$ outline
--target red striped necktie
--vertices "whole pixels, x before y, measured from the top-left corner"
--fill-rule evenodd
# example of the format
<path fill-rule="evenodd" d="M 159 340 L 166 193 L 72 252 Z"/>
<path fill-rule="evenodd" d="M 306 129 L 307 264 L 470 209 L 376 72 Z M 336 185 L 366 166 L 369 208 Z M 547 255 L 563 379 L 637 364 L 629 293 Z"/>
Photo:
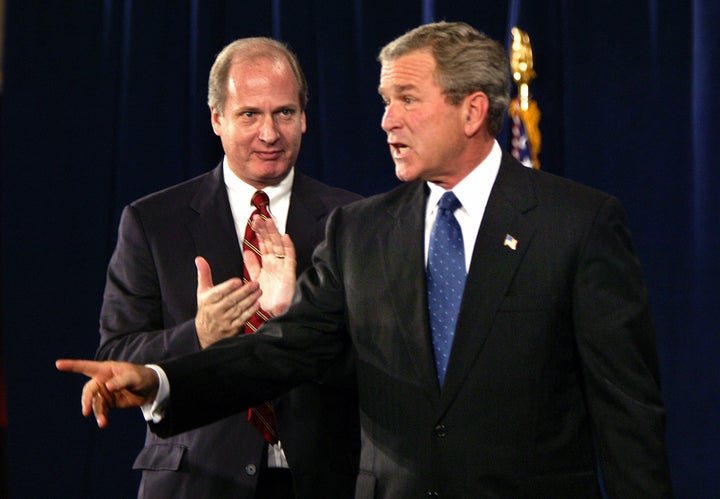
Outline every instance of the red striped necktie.
<path fill-rule="evenodd" d="M 278 441 L 276 420 L 273 405 L 269 402 L 265 402 L 248 410 L 248 420 L 255 426 L 266 441 L 271 444 L 276 444 Z M 262 191 L 256 191 L 251 199 L 251 203 L 255 208 L 247 222 L 243 243 L 243 251 L 248 250 L 255 252 L 262 266 L 262 259 L 258 244 L 258 238 L 252 226 L 252 218 L 258 214 L 264 219 L 272 217 L 268 211 L 269 199 L 266 193 Z M 266 321 L 271 317 L 266 311 L 259 309 L 245 324 L 245 334 L 252 334 Z M 247 282 L 251 280 L 246 266 L 244 264 L 243 275 L 243 281 Z"/>

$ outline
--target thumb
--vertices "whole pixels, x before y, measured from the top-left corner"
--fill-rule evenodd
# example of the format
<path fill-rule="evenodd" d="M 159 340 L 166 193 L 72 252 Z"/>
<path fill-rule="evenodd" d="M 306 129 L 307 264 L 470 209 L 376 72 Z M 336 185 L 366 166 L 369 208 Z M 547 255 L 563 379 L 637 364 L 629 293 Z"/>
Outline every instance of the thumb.
<path fill-rule="evenodd" d="M 198 282 L 197 293 L 199 294 L 208 290 L 213 287 L 212 274 L 210 266 L 206 259 L 201 256 L 197 256 L 195 260 L 195 264 L 197 269 L 197 278 Z"/>

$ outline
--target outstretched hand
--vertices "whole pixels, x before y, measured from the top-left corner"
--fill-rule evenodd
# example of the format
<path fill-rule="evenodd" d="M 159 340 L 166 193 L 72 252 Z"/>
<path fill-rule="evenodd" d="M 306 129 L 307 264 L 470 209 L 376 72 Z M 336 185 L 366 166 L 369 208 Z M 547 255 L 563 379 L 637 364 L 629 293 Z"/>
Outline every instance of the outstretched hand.
<path fill-rule="evenodd" d="M 261 253 L 262 265 L 256 254 L 248 249 L 243 252 L 243 258 L 252 280 L 258 282 L 262 293 L 260 297 L 260 306 L 274 316 L 284 313 L 290 305 L 294 292 L 296 280 L 296 258 L 295 249 L 291 239 L 287 234 L 280 234 L 271 218 L 263 219 L 260 215 L 255 215 L 252 220 L 253 227 L 258 237 L 258 247 Z"/>
<path fill-rule="evenodd" d="M 108 415 L 111 409 L 120 408 L 138 407 L 151 402 L 155 399 L 159 383 L 157 375 L 153 370 L 144 366 L 124 362 L 106 361 L 102 362 L 85 360 L 60 359 L 56 361 L 57 370 L 83 374 L 91 378 L 83 387 L 81 399 L 82 413 L 86 417 L 94 412 L 98 427 L 103 428 L 108 425 Z"/>
<path fill-rule="evenodd" d="M 245 322 L 253 316 L 260 305 L 258 300 L 261 294 L 258 283 L 254 282 L 243 283 L 237 276 L 217 285 L 213 284 L 211 268 L 205 258 L 198 256 L 195 260 L 198 278 L 197 297 L 197 312 L 195 320 L 197 336 L 202 349 L 221 339 L 236 335 L 241 331 Z"/>

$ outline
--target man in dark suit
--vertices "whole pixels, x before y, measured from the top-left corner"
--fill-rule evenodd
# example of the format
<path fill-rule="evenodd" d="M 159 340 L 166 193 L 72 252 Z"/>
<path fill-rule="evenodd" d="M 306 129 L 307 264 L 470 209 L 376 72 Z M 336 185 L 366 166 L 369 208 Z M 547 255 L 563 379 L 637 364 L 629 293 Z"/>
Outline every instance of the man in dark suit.
<path fill-rule="evenodd" d="M 148 363 L 157 362 L 201 350 L 224 337 L 242 334 L 243 323 L 253 312 L 259 290 L 248 293 L 241 289 L 243 272 L 241 246 L 254 192 L 262 189 L 269 197 L 269 208 L 276 222 L 296 243 L 298 272 L 309 266 L 313 248 L 322 240 L 325 222 L 332 208 L 361 198 L 349 192 L 324 185 L 294 169 L 305 127 L 306 83 L 296 57 L 278 42 L 261 37 L 232 42 L 219 54 L 210 74 L 208 100 L 214 132 L 221 138 L 226 157 L 217 167 L 204 175 L 136 201 L 125 208 L 120 223 L 118 243 L 109 266 L 101 319 L 101 341 L 96 358 Z M 204 427 L 163 440 L 148 431 L 145 445 L 133 467 L 143 471 L 139 497 L 204 497 L 221 498 L 293 497 L 289 467 L 292 471 L 297 497 L 349 497 L 354 489 L 359 434 L 354 380 L 342 387 L 311 383 L 300 386 L 274 402 L 281 444 L 269 446 L 245 414 L 232 416 Z M 205 258 L 197 264 L 214 272 L 197 282 L 194 260 L 197 254 Z"/>
<path fill-rule="evenodd" d="M 157 373 L 140 366 L 59 360 L 58 367 L 92 376 L 83 391 L 83 414 L 93 412 L 103 426 L 110 408 L 154 403 L 152 429 L 163 436 L 203 424 L 309 379 L 322 378 L 336 356 L 352 348 L 355 354 L 361 421 L 362 446 L 356 498 L 453 497 L 601 497 L 601 482 L 608 497 L 670 497 L 671 489 L 665 443 L 665 410 L 661 395 L 653 329 L 641 269 L 633 249 L 624 211 L 616 198 L 571 181 L 524 167 L 501 149 L 496 141 L 509 102 L 509 76 L 504 48 L 462 22 L 420 26 L 387 45 L 381 52 L 380 94 L 386 106 L 382 123 L 402 187 L 334 211 L 327 223 L 325 242 L 316 249 L 312 268 L 299 279 L 292 307 L 253 337 L 227 339 L 206 352 L 162 363 Z M 279 235 L 272 233 L 272 255 L 281 252 Z M 262 365 L 268 369 L 262 381 L 253 376 Z"/>

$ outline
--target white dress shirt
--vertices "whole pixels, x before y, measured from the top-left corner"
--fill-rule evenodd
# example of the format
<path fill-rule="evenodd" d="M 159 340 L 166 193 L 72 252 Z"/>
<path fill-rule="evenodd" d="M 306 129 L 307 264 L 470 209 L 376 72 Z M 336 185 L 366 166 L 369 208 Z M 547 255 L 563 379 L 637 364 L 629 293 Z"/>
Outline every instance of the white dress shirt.
<path fill-rule="evenodd" d="M 456 210 L 454 214 L 460 226 L 463 235 L 464 251 L 466 263 L 466 271 L 469 270 L 476 239 L 484 214 L 492 187 L 498 173 L 502 156 L 502 151 L 497 141 L 495 141 L 491 151 L 485 159 L 452 189 L 462 206 Z M 438 185 L 428 182 L 427 184 L 430 190 L 426 208 L 424 243 L 426 264 L 431 231 L 437 212 L 437 205 L 441 197 L 447 191 Z"/>
<path fill-rule="evenodd" d="M 246 183 L 233 173 L 229 167 L 226 156 L 223 160 L 223 175 L 226 187 L 235 228 L 240 248 L 242 247 L 247 222 L 255 208 L 251 203 L 252 196 L 258 189 Z M 286 225 L 294 176 L 294 168 L 291 168 L 287 176 L 277 185 L 263 188 L 269 199 L 268 209 L 279 232 L 285 234 Z M 146 365 L 158 373 L 159 381 L 158 393 L 154 402 L 141 408 L 146 421 L 160 422 L 164 416 L 164 410 L 170 396 L 170 388 L 166 374 L 158 365 Z M 288 464 L 280 440 L 277 444 L 268 446 L 268 467 L 277 467 L 287 468 Z"/>
<path fill-rule="evenodd" d="M 250 200 L 257 189 L 244 182 L 231 171 L 225 158 L 223 162 L 223 173 L 238 240 L 241 248 L 248 219 L 255 209 Z M 287 219 L 294 176 L 294 167 L 279 184 L 261 189 L 269 196 L 269 210 L 279 233 L 285 233 Z"/>

